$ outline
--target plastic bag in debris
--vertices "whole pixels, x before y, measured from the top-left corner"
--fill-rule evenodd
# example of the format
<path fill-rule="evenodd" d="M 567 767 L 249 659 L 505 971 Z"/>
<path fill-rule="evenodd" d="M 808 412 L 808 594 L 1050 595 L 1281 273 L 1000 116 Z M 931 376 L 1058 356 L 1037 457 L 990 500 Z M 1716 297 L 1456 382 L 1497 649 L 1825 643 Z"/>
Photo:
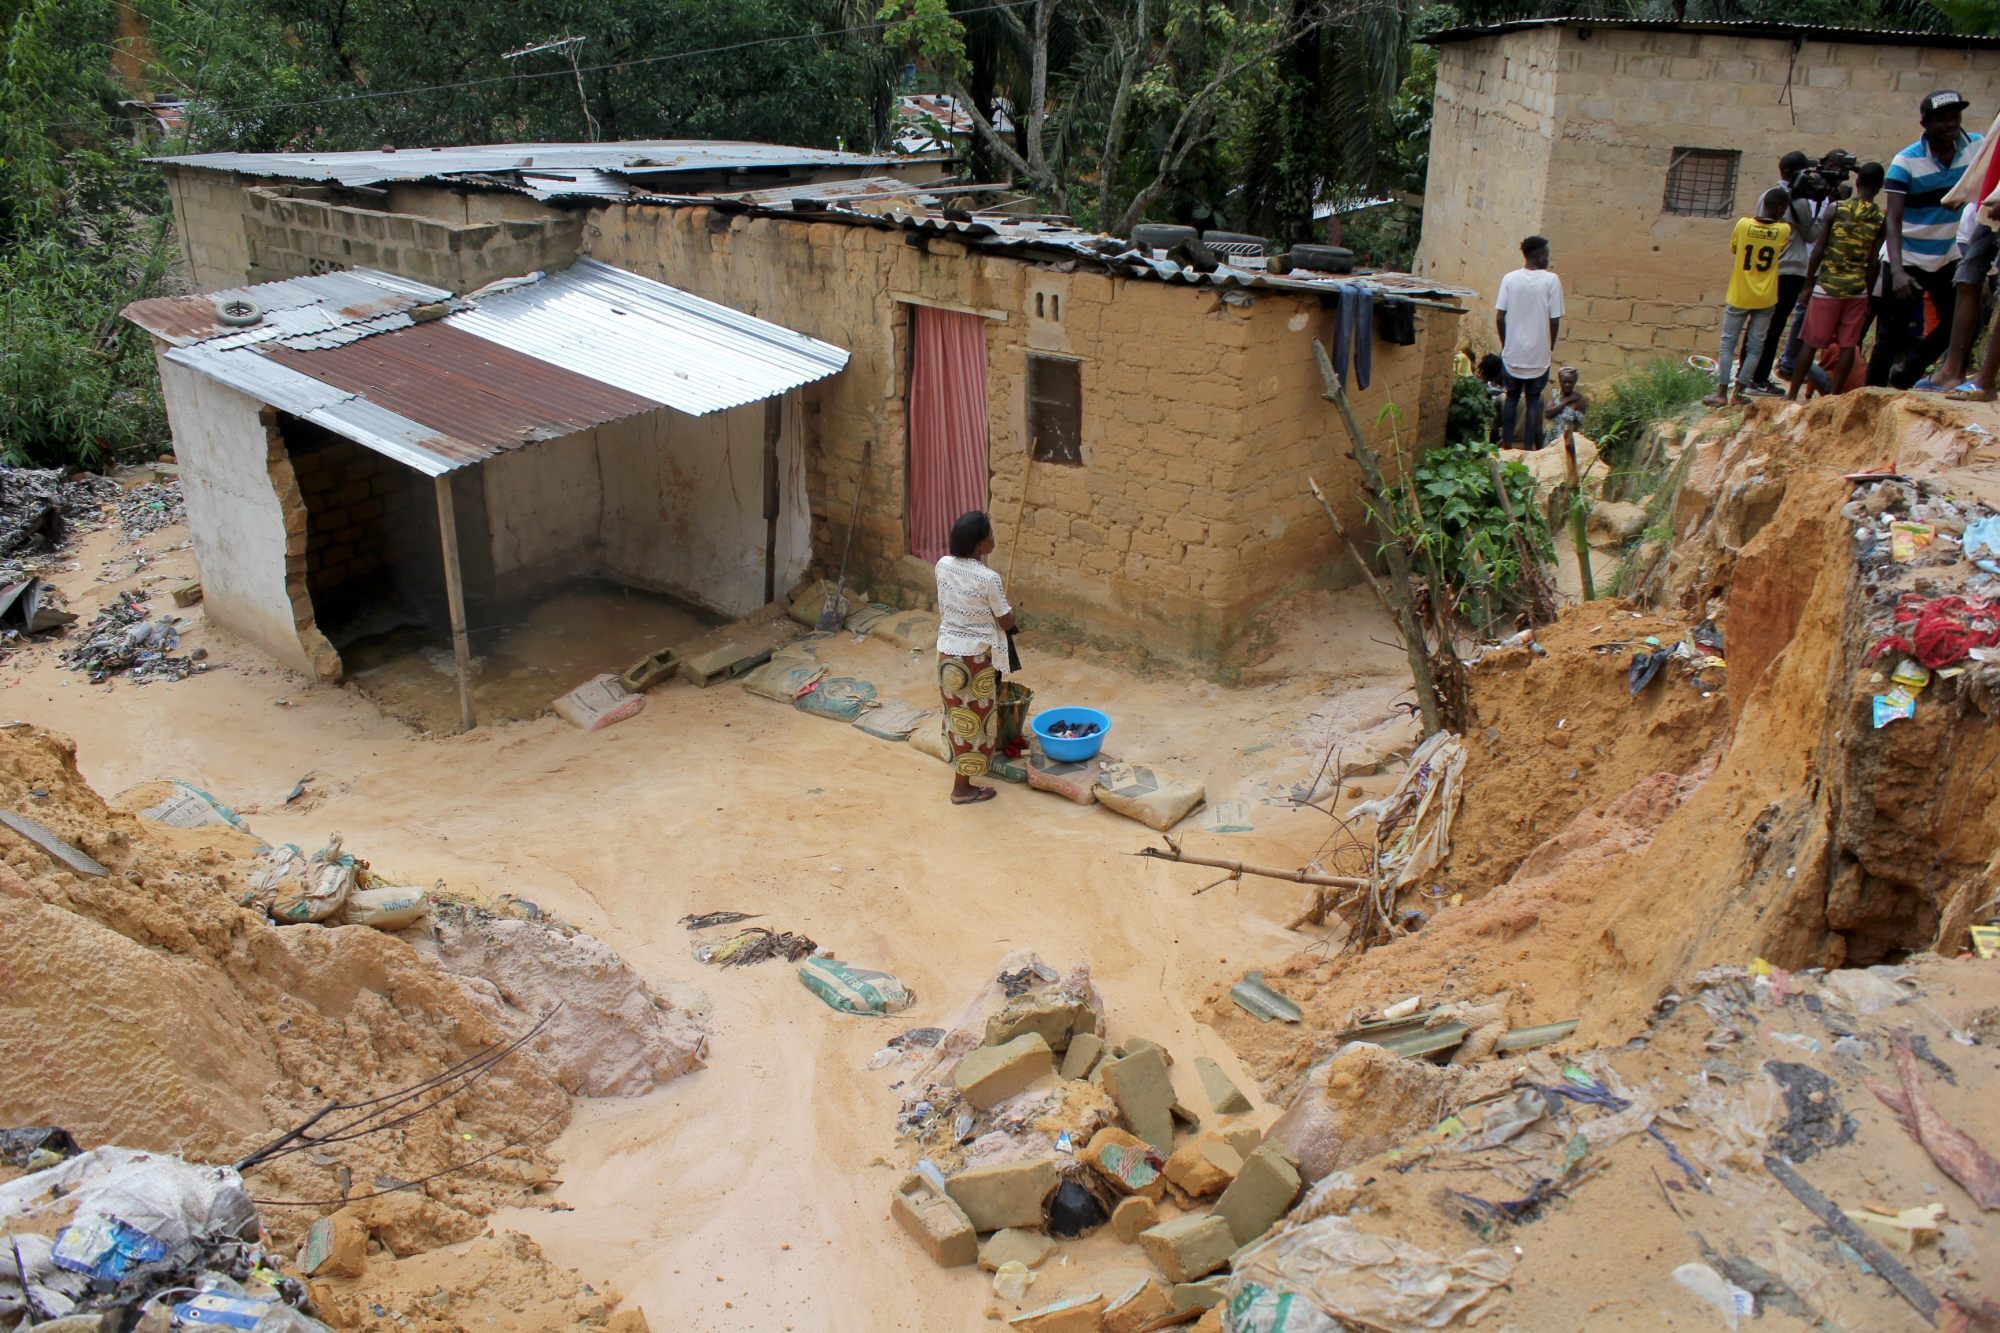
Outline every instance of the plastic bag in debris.
<path fill-rule="evenodd" d="M 552 706 L 557 714 L 582 730 L 593 732 L 634 716 L 646 706 L 646 696 L 629 692 L 615 674 L 606 673 L 597 676 L 555 700 Z"/>
<path fill-rule="evenodd" d="M 798 695 L 793 702 L 798 711 L 851 724 L 876 700 L 877 690 L 873 683 L 858 678 L 841 676 L 821 679 Z"/>
<path fill-rule="evenodd" d="M 235 1169 L 191 1164 L 169 1154 L 140 1152 L 120 1147 L 100 1147 L 45 1170 L 0 1185 L 0 1225 L 29 1221 L 44 1211 L 75 1206 L 68 1225 L 56 1234 L 51 1258 L 61 1268 L 114 1282 L 132 1265 L 163 1257 L 174 1247 L 197 1238 L 241 1237 L 255 1232 L 259 1219 Z"/>
<path fill-rule="evenodd" d="M 871 629 L 872 636 L 901 648 L 935 651 L 939 629 L 939 618 L 936 612 L 917 610 L 898 612 L 880 621 Z"/>
<path fill-rule="evenodd" d="M 28 1312 L 21 1282 L 44 1318 L 62 1318 L 89 1292 L 89 1277 L 60 1268 L 53 1259 L 53 1242 L 46 1235 L 23 1233 L 5 1237 L 0 1243 L 0 1324 L 13 1320 Z"/>
<path fill-rule="evenodd" d="M 1078 804 L 1088 805 L 1096 802 L 1095 788 L 1101 771 L 1118 763 L 1116 759 L 1101 753 L 1086 761 L 1068 762 L 1051 760 L 1043 752 L 1039 744 L 1032 741 L 1026 759 L 1026 777 L 1028 786 L 1060 795 Z"/>
<path fill-rule="evenodd" d="M 267 914 L 280 925 L 324 921 L 342 909 L 355 885 L 356 865 L 353 857 L 340 851 L 341 835 L 334 833 L 325 847 L 306 857 L 294 843 L 269 849 L 251 876 L 251 888 L 258 899 L 268 901 Z"/>
<path fill-rule="evenodd" d="M 1450 855 L 1450 830 L 1460 799 L 1460 778 L 1467 756 L 1459 736 L 1442 730 L 1424 741 L 1411 756 L 1409 767 L 1397 788 L 1389 796 L 1350 807 L 1345 817 L 1370 816 L 1380 827 L 1395 820 L 1397 833 L 1381 855 L 1381 869 L 1394 874 L 1393 887 L 1407 887 L 1423 878 Z"/>
<path fill-rule="evenodd" d="M 906 1083 L 906 1101 L 922 1094 L 926 1086 L 950 1081 L 948 1077 L 964 1054 L 988 1042 L 990 1023 L 1012 1005 L 1015 1015 L 1040 1005 L 1045 1012 L 1068 1007 L 1072 1017 L 1087 1012 L 1091 1030 L 1102 1034 L 1105 1006 L 1087 963 L 1077 963 L 1066 972 L 1059 972 L 1031 950 L 1017 949 L 1004 954 L 977 992 L 965 1004 Z M 1060 1039 L 1051 1042 L 1052 1047 L 1065 1044 Z"/>
<path fill-rule="evenodd" d="M 55 1126 L 24 1126 L 0 1130 L 0 1164 L 38 1171 L 78 1155 L 81 1149 L 69 1131 Z"/>
<path fill-rule="evenodd" d="M 877 701 L 854 719 L 853 726 L 872 736 L 893 741 L 904 741 L 928 723 L 935 725 L 939 711 L 894 699 Z"/>
<path fill-rule="evenodd" d="M 208 793 L 187 783 L 178 781 L 173 784 L 175 790 L 163 800 L 141 812 L 142 818 L 184 829 L 208 826 L 226 826 L 244 830 L 245 824 L 238 814 Z"/>
<path fill-rule="evenodd" d="M 429 913 L 429 901 L 425 890 L 414 886 L 384 885 L 364 889 L 356 888 L 349 893 L 341 913 L 341 923 L 364 925 L 391 931 L 402 929 L 423 919 Z"/>
<path fill-rule="evenodd" d="M 788 704 L 794 704 L 802 692 L 829 674 L 829 668 L 799 654 L 781 651 L 765 664 L 745 674 L 742 678 L 743 688 L 761 697 Z"/>
<path fill-rule="evenodd" d="M 1470 1324 L 1492 1310 L 1515 1265 L 1511 1256 L 1493 1249 L 1474 1248 L 1452 1257 L 1440 1256 L 1393 1237 L 1360 1232 L 1346 1217 L 1334 1214 L 1274 1234 L 1236 1255 L 1226 1297 L 1230 1328 L 1268 1333 L 1318 1333 L 1343 1327 L 1341 1321 L 1369 1328 L 1442 1328 L 1460 1321 Z"/>
<path fill-rule="evenodd" d="M 798 975 L 803 984 L 832 1008 L 842 1012 L 873 1016 L 879 1016 L 908 1009 L 915 1001 L 915 995 L 899 980 L 888 973 L 852 967 L 831 958 L 812 958 L 799 968 Z"/>
<path fill-rule="evenodd" d="M 1158 831 L 1166 832 L 1202 803 L 1206 795 L 1204 786 L 1197 780 L 1146 764 L 1121 762 L 1100 769 L 1095 779 L 1094 793 L 1098 802 L 1115 812 L 1136 820 Z"/>

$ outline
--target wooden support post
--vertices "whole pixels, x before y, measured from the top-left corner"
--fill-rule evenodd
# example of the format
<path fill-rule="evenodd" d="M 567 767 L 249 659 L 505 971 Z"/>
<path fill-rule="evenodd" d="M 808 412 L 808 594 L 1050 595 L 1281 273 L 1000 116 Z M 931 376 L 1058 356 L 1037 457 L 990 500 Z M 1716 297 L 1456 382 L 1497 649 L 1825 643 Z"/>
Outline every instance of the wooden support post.
<path fill-rule="evenodd" d="M 434 477 L 445 578 L 461 713 L 461 731 L 471 731 L 476 723 L 461 564 L 450 473 Z"/>
<path fill-rule="evenodd" d="M 766 537 L 764 567 L 764 595 L 766 605 L 776 601 L 775 566 L 780 500 L 779 444 L 782 431 L 784 397 L 780 395 L 766 400 L 763 445 L 763 513 L 766 523 Z"/>
<path fill-rule="evenodd" d="M 1596 597 L 1587 536 L 1587 526 L 1582 507 L 1582 496 L 1574 433 L 1572 429 L 1564 428 L 1563 435 L 1567 481 L 1569 489 L 1570 527 L 1578 558 L 1583 596 L 1585 600 L 1592 600 Z"/>
<path fill-rule="evenodd" d="M 1424 636 L 1417 622 L 1406 548 L 1394 530 L 1387 508 L 1391 500 L 1376 455 L 1365 439 L 1342 386 L 1322 345 L 1315 338 L 1312 345 L 1324 386 L 1324 397 L 1335 405 L 1351 440 L 1353 455 L 1362 473 L 1389 569 L 1389 584 L 1412 675 L 1425 736 L 1436 733 L 1442 725 L 1442 716 Z"/>
<path fill-rule="evenodd" d="M 1521 585 L 1529 600 L 1528 612 L 1531 622 L 1536 625 L 1548 623 L 1556 618 L 1558 611 L 1540 563 L 1514 509 L 1506 487 L 1502 464 L 1496 456 L 1488 455 L 1487 462 L 1490 477 L 1496 496 L 1506 518 L 1521 567 Z"/>

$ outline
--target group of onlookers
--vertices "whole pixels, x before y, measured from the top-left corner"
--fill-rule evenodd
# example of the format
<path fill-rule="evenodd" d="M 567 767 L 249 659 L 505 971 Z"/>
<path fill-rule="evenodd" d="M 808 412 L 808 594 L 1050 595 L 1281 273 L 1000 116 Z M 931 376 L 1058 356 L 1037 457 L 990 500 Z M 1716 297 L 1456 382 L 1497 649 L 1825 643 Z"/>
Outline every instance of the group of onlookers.
<path fill-rule="evenodd" d="M 1779 178 L 1730 232 L 1730 262 L 1711 406 L 1760 395 L 1838 392 L 1865 384 L 1944 393 L 1964 400 L 1993 401 L 2000 367 L 2000 317 L 1996 317 L 1980 366 L 1970 368 L 2000 230 L 2000 116 L 1985 137 L 1963 129 L 1967 100 L 1954 90 L 1938 90 L 1920 102 L 1921 136 L 1882 165 L 1837 149 L 1816 160 L 1796 150 L 1779 159 Z M 1523 266 L 1503 277 L 1494 301 L 1501 352 L 1484 359 L 1477 372 L 1495 391 L 1501 445 L 1539 446 L 1543 439 L 1544 397 L 1564 309 L 1561 281 L 1550 268 L 1550 241 L 1534 235 L 1522 241 Z M 1559 414 L 1583 410 L 1573 371 L 1565 366 Z"/>

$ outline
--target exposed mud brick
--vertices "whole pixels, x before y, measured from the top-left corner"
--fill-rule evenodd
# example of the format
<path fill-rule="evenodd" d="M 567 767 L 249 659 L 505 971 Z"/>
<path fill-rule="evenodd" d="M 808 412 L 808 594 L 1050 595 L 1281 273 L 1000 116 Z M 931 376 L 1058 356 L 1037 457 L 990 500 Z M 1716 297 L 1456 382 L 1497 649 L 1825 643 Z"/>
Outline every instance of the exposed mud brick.
<path fill-rule="evenodd" d="M 1035 1228 L 1041 1224 L 1044 1201 L 1059 1183 L 1059 1171 L 1051 1158 L 1037 1158 L 990 1164 L 963 1171 L 947 1180 L 947 1192 L 980 1233 L 1010 1227 Z"/>
<path fill-rule="evenodd" d="M 298 1259 L 299 1268 L 308 1275 L 316 1277 L 360 1277 L 366 1268 L 368 1228 L 352 1210 L 343 1210 L 315 1222 L 310 1229 Z"/>
<path fill-rule="evenodd" d="M 1136 1052 L 1102 1064 L 1104 1088 L 1119 1108 L 1133 1132 L 1164 1154 L 1172 1151 L 1174 1093 L 1163 1052 L 1156 1048 Z"/>
<path fill-rule="evenodd" d="M 1238 1247 L 1246 1245 L 1263 1235 L 1284 1213 L 1298 1194 L 1302 1182 L 1297 1170 L 1276 1144 L 1260 1148 L 1251 1154 L 1233 1182 L 1226 1188 L 1215 1206 L 1215 1214 L 1226 1219 Z"/>
<path fill-rule="evenodd" d="M 1142 1037 L 1129 1037 L 1122 1046 L 1125 1055 L 1135 1055 L 1147 1050 L 1159 1050 L 1165 1064 L 1170 1068 L 1174 1062 L 1169 1050 L 1158 1043 Z"/>
<path fill-rule="evenodd" d="M 1121 1129 L 1106 1127 L 1098 1131 L 1089 1142 L 1083 1159 L 1109 1182 L 1113 1189 L 1121 1194 L 1141 1196 L 1157 1202 L 1165 1193 L 1166 1183 L 1158 1154 L 1144 1141 Z"/>
<path fill-rule="evenodd" d="M 921 1177 L 911 1173 L 898 1186 L 892 1198 L 891 1212 L 896 1221 L 922 1245 L 940 1267 L 964 1266 L 976 1261 L 980 1253 L 975 1229 L 966 1212 L 951 1199 L 937 1195 Z"/>
<path fill-rule="evenodd" d="M 1106 1308 L 1102 1323 L 1103 1333 L 1138 1333 L 1160 1318 L 1174 1312 L 1166 1287 L 1154 1278 L 1144 1278 L 1113 1299 Z"/>
<path fill-rule="evenodd" d="M 1158 1225 L 1140 1234 L 1139 1244 L 1166 1280 L 1177 1284 L 1195 1281 L 1226 1266 L 1236 1247 L 1230 1228 L 1222 1218 L 1208 1214 L 1189 1214 Z"/>
<path fill-rule="evenodd" d="M 1111 1225 L 1113 1233 L 1122 1243 L 1134 1243 L 1140 1233 L 1158 1224 L 1158 1211 L 1154 1201 L 1140 1196 L 1132 1196 L 1121 1201 L 1114 1209 L 1111 1216 Z"/>
<path fill-rule="evenodd" d="M 1263 1131 L 1251 1124 L 1238 1122 L 1219 1125 L 1216 1130 L 1247 1160 L 1252 1153 L 1256 1151 L 1264 1139 Z"/>
<path fill-rule="evenodd" d="M 1054 1072 L 1054 1059 L 1049 1043 L 1038 1033 L 1030 1032 L 1017 1037 L 1000 1046 L 983 1046 L 970 1052 L 961 1059 L 954 1074 L 954 1083 L 972 1107 L 981 1110 L 988 1109 L 1032 1084 L 1036 1080 Z"/>
<path fill-rule="evenodd" d="M 1057 995 L 1025 995 L 1011 1001 L 987 1021 L 984 1045 L 1000 1046 L 1026 1033 L 1039 1033 L 1053 1051 L 1066 1051 L 1074 1035 L 1095 1029 L 1097 1016 L 1085 1002 Z"/>
<path fill-rule="evenodd" d="M 1216 1276 L 1197 1282 L 1175 1284 L 1167 1293 L 1173 1312 L 1179 1312 L 1191 1309 L 1213 1310 L 1222 1304 L 1225 1297 L 1226 1277 Z"/>
<path fill-rule="evenodd" d="M 1061 1067 L 1061 1075 L 1064 1079 L 1077 1080 L 1087 1078 L 1096 1067 L 1106 1047 L 1103 1039 L 1090 1031 L 1072 1036 Z"/>
<path fill-rule="evenodd" d="M 1188 1142 L 1170 1156 L 1165 1164 L 1164 1173 L 1169 1182 L 1193 1198 L 1204 1198 L 1223 1192 L 1243 1168 L 1243 1159 L 1225 1138 L 1210 1133 Z"/>
<path fill-rule="evenodd" d="M 1251 1103 L 1216 1061 L 1206 1056 L 1195 1059 L 1195 1066 L 1206 1094 L 1217 1114 L 1228 1115 L 1250 1111 Z"/>
<path fill-rule="evenodd" d="M 1008 1326 L 1026 1333 L 1098 1333 L 1107 1299 L 1099 1292 L 1062 1299 L 1035 1311 L 1028 1312 L 1011 1319 Z"/>
<path fill-rule="evenodd" d="M 1224 1333 L 1226 1326 L 1224 1320 L 1224 1306 L 1217 1305 L 1207 1309 L 1206 1313 L 1190 1328 L 1190 1333 Z"/>
<path fill-rule="evenodd" d="M 635 1308 L 626 1308 L 613 1313 L 605 1325 L 605 1333 L 651 1333 L 650 1325 L 642 1310 Z"/>
<path fill-rule="evenodd" d="M 987 1272 L 994 1272 L 1007 1262 L 1019 1262 L 1031 1270 L 1043 1263 L 1055 1249 L 1055 1243 L 1047 1236 L 1037 1231 L 1019 1228 L 1005 1228 L 995 1233 L 978 1247 L 978 1265 Z"/>

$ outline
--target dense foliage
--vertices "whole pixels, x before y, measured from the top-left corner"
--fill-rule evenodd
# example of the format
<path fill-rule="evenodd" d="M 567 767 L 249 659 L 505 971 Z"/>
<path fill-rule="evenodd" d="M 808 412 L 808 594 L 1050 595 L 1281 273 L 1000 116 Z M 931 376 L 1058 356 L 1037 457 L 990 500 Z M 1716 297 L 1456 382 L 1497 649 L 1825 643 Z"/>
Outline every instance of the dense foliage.
<path fill-rule="evenodd" d="M 1489 464 L 1493 449 L 1481 440 L 1448 444 L 1427 452 L 1412 472 L 1415 506 L 1407 496 L 1397 496 L 1397 525 L 1422 558 L 1428 559 L 1456 597 L 1485 620 L 1496 621 L 1514 604 L 1522 573 L 1519 549 L 1505 510 L 1494 487 Z M 1502 463 L 1501 474 L 1514 512 L 1537 559 L 1553 560 L 1554 550 L 1544 518 L 1536 506 L 1534 477 L 1522 463 Z"/>
<path fill-rule="evenodd" d="M 1680 361 L 1655 357 L 1616 379 L 1594 400 L 1586 422 L 1586 433 L 1596 441 L 1600 454 L 1615 472 L 1627 468 L 1646 431 L 1657 422 L 1673 419 L 1696 405 L 1714 387 L 1710 378 Z"/>

